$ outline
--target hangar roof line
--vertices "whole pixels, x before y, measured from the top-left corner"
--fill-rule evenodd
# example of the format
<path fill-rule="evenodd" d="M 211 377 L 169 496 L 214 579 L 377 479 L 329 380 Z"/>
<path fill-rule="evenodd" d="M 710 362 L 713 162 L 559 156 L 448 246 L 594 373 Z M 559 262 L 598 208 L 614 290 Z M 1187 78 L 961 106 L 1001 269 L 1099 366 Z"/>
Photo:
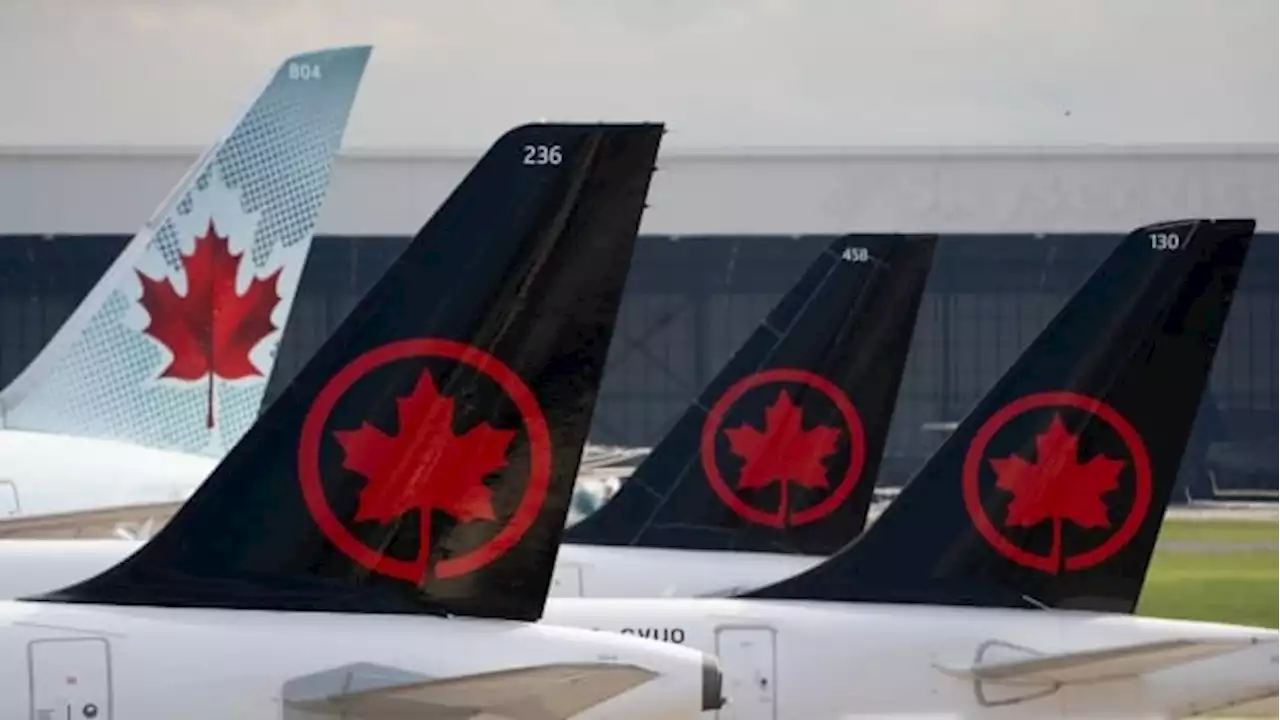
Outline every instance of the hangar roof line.
<path fill-rule="evenodd" d="M 1275 232 L 1280 222 L 1277 144 L 1052 147 L 1031 146 L 716 148 L 701 150 L 672 147 L 661 153 L 641 229 L 644 234 L 688 236 L 729 234 L 786 235 L 862 232 L 1012 233 L 1125 233 L 1134 227 L 1161 220 L 1196 216 L 1257 218 L 1260 232 Z M 0 146 L 0 234 L 87 235 L 132 234 L 201 151 L 193 147 Z M 339 154 L 327 202 L 317 222 L 320 235 L 410 236 L 454 188 L 479 153 L 455 149 L 351 149 Z"/>
<path fill-rule="evenodd" d="M 861 157 L 914 158 L 980 158 L 1101 157 L 1112 158 L 1249 157 L 1253 158 L 1280 157 L 1280 143 L 1236 144 L 1062 145 L 1058 146 L 1030 145 L 919 146 L 915 145 L 853 146 L 757 146 L 692 148 L 680 147 L 662 150 L 663 156 L 680 159 L 760 159 L 765 158 L 806 159 Z M 192 157 L 200 154 L 205 147 L 152 145 L 26 145 L 0 144 L 0 156 L 107 157 L 129 156 L 142 157 Z M 342 149 L 338 156 L 355 160 L 475 159 L 484 152 L 485 148 L 427 147 L 388 147 L 364 148 L 356 146 Z"/>

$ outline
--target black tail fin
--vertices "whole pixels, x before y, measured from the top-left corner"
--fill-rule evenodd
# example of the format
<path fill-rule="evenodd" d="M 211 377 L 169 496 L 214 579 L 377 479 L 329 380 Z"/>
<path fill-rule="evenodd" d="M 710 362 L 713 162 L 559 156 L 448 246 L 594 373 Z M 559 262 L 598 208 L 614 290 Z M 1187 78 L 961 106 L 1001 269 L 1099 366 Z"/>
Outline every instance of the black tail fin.
<path fill-rule="evenodd" d="M 831 554 L 863 530 L 937 236 L 849 236 L 836 240 L 814 262 L 608 504 L 569 529 L 565 540 L 577 543 L 699 549 Z"/>
<path fill-rule="evenodd" d="M 980 402 L 860 539 L 811 571 L 748 594 L 753 597 L 1088 609 L 1131 613 L 1136 604 L 1254 228 L 1253 220 L 1188 220 L 1140 228 L 1123 241 Z"/>
<path fill-rule="evenodd" d="M 542 611 L 617 312 L 663 126 L 645 125 L 530 125 L 513 130 L 495 142 L 396 262 L 165 528 L 134 555 L 97 577 L 37 599 L 108 604 L 450 614 L 536 620 Z"/>

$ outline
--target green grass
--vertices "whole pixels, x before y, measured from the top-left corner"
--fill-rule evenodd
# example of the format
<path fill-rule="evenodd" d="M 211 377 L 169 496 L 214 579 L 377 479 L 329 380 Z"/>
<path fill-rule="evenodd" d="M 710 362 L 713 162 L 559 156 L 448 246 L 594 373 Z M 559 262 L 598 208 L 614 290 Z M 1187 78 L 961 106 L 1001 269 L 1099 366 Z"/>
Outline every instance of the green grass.
<path fill-rule="evenodd" d="M 1167 518 L 1162 525 L 1160 539 L 1197 542 L 1232 543 L 1280 542 L 1280 523 L 1269 520 L 1194 520 Z"/>
<path fill-rule="evenodd" d="M 1278 532 L 1275 521 L 1205 521 L 1168 519 L 1163 525 L 1161 539 L 1224 545 L 1269 542 L 1271 549 L 1244 548 L 1225 552 L 1201 552 L 1182 550 L 1158 549 L 1148 573 L 1138 610 L 1142 615 L 1212 621 L 1276 628 L 1280 617 L 1280 553 L 1276 548 Z"/>
<path fill-rule="evenodd" d="M 1207 554 L 1179 552 L 1158 552 L 1149 570 L 1138 609 L 1140 615 L 1213 621 L 1276 628 L 1280 609 L 1278 594 L 1280 552 L 1273 551 Z"/>

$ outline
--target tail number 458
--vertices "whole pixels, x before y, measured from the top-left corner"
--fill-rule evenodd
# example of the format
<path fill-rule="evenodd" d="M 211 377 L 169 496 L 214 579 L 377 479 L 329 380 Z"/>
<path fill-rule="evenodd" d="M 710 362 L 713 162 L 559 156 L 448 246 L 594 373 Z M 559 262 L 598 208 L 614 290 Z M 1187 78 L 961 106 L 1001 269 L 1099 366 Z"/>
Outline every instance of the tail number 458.
<path fill-rule="evenodd" d="M 869 260 L 869 256 L 868 249 L 864 247 L 846 247 L 842 252 L 840 256 L 841 260 L 845 262 L 864 263 Z"/>
<path fill-rule="evenodd" d="M 1180 237 L 1177 233 L 1150 233 L 1149 237 L 1151 244 L 1151 249 L 1159 251 L 1175 251 L 1181 248 L 1182 241 Z"/>

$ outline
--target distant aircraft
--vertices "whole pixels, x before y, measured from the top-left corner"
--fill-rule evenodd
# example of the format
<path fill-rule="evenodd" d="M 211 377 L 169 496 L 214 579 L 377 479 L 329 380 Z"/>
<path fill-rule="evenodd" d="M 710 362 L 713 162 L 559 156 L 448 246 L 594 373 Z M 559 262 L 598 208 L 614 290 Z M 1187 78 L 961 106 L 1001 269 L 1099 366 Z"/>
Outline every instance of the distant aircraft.
<path fill-rule="evenodd" d="M 0 395 L 0 534 L 9 535 L 58 528 L 66 534 L 98 528 L 106 535 L 119 523 L 146 523 L 154 505 L 185 499 L 245 432 L 258 415 L 312 241 L 316 218 L 324 201 L 332 167 L 370 52 L 368 47 L 350 47 L 297 55 L 282 63 L 253 102 L 188 171 L 41 352 Z"/>

